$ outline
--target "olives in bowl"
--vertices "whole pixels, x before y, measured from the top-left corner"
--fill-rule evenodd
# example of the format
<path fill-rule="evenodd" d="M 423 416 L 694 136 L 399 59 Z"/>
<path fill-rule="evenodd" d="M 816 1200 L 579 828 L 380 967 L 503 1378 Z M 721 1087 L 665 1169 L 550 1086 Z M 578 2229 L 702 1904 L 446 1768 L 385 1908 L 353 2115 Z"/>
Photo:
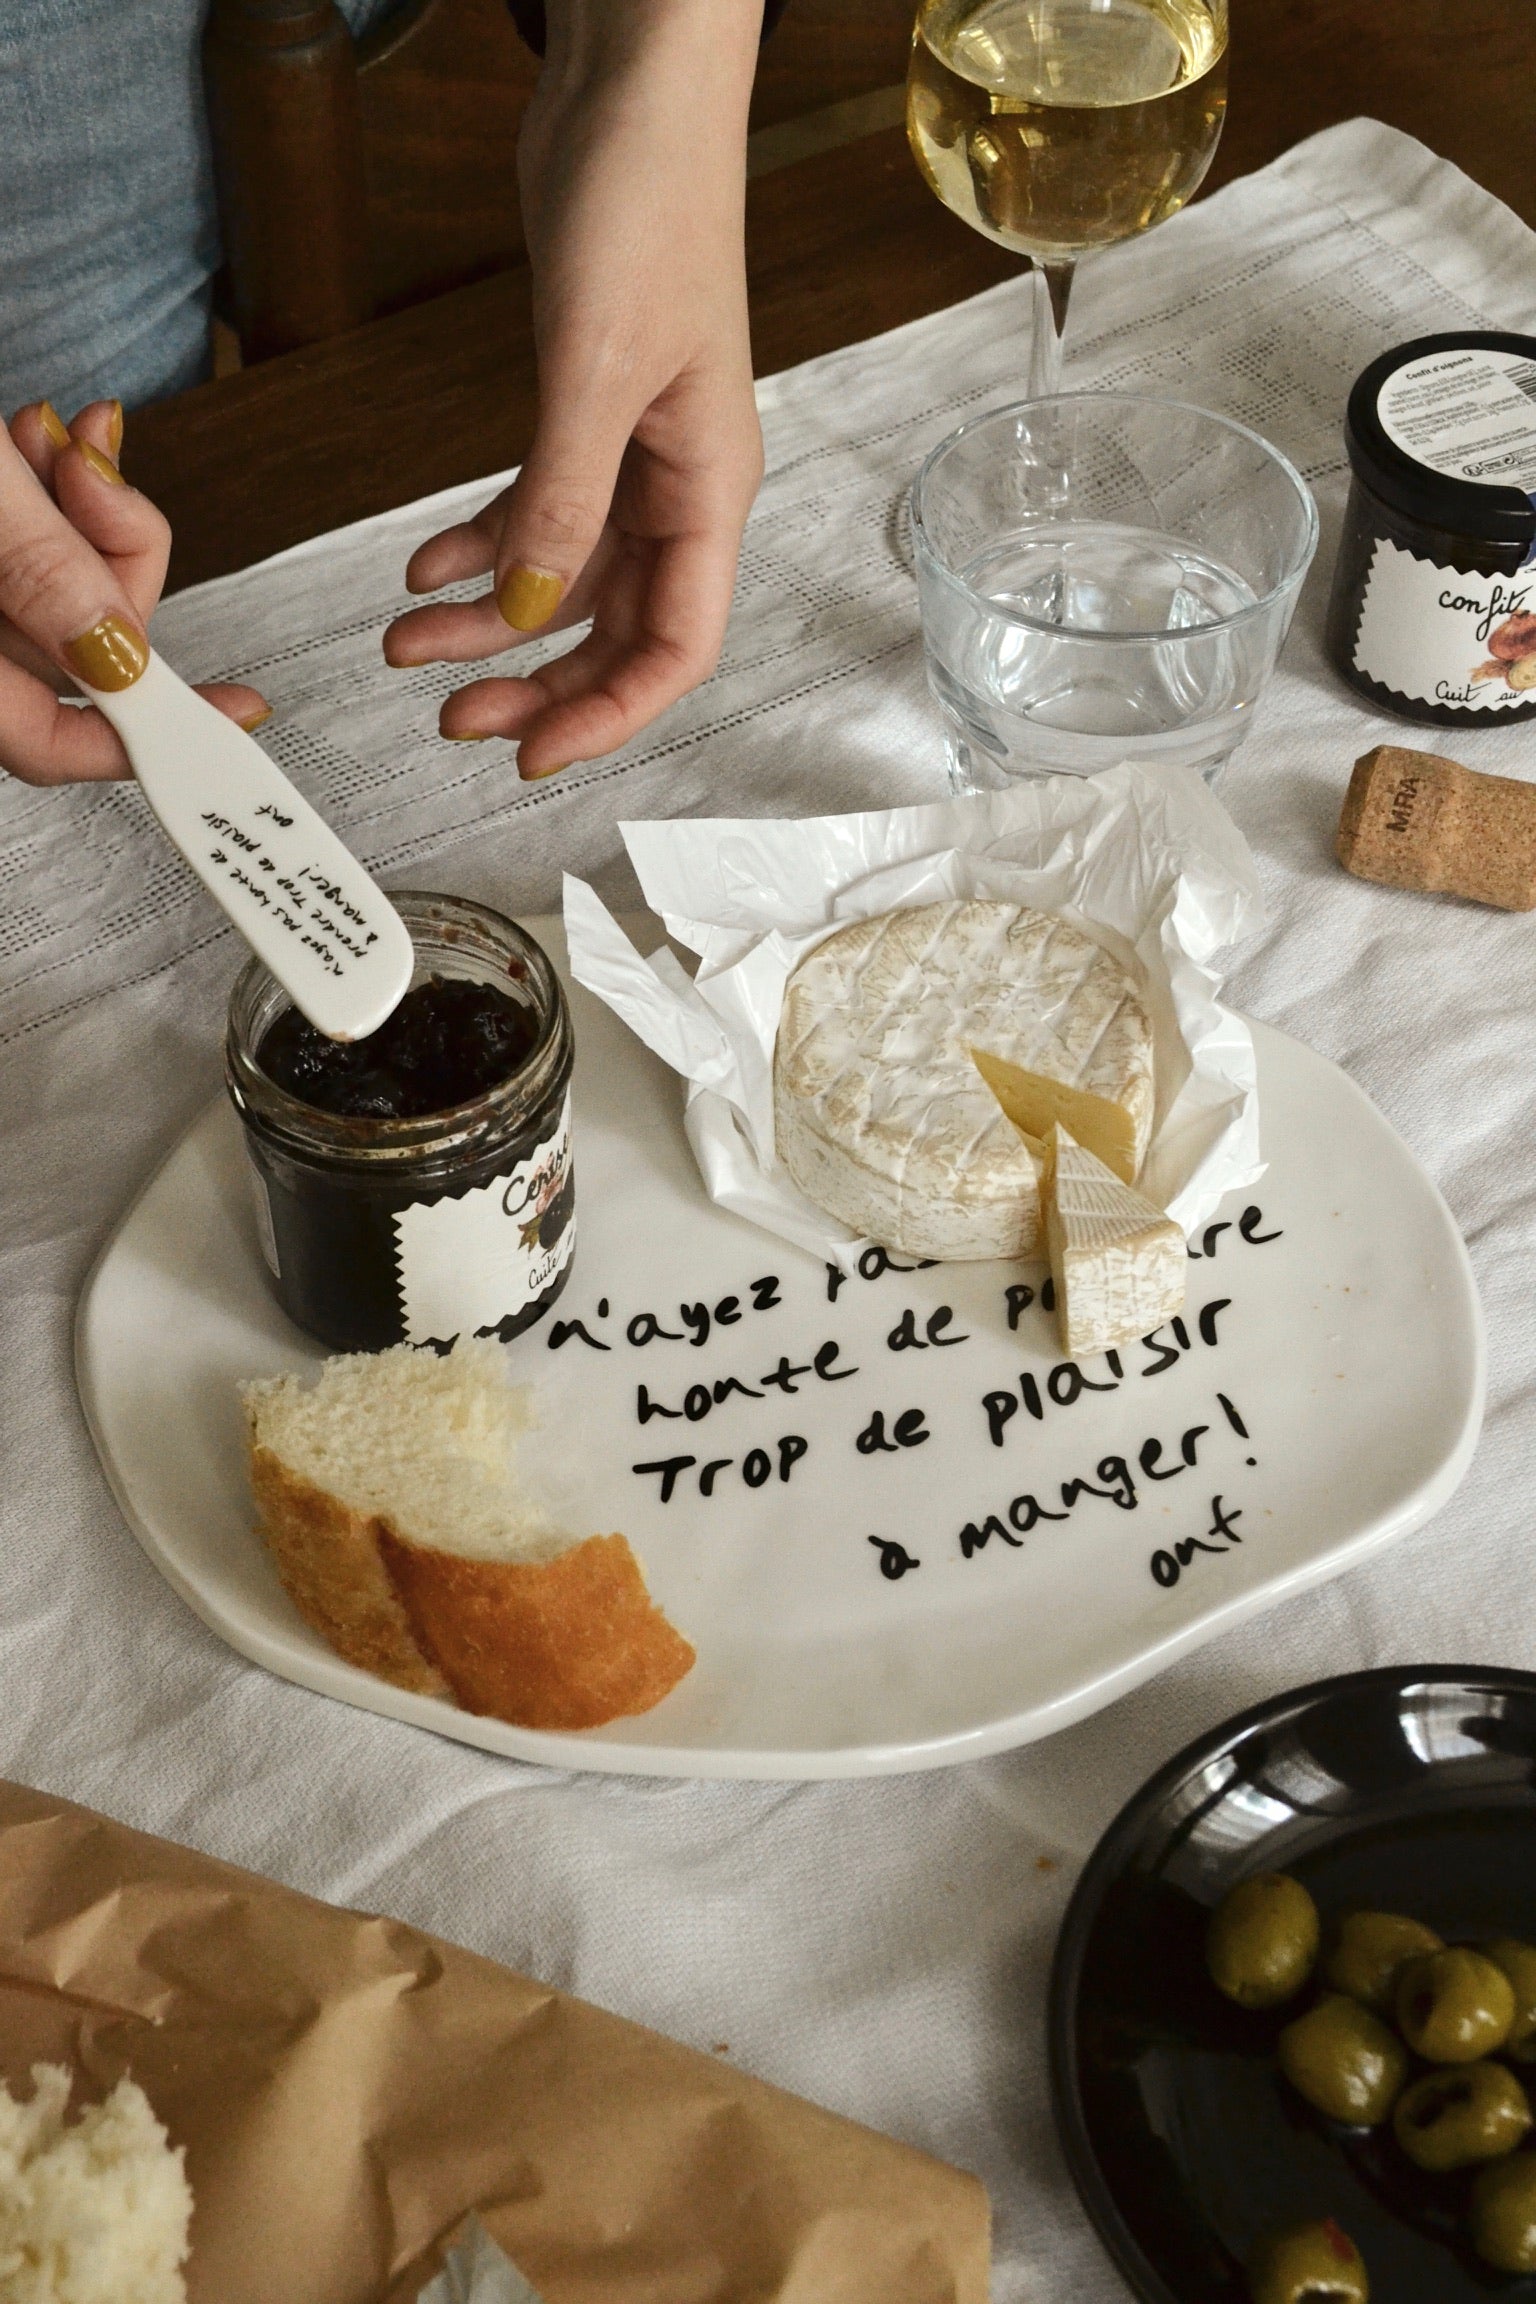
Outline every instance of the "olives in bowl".
<path fill-rule="evenodd" d="M 1263 2241 L 1255 2253 L 1248 2272 L 1253 2304 L 1368 2304 L 1370 2291 L 1367 2271 L 1358 2249 L 1336 2221 L 1330 2218 L 1296 2227 Z"/>
<path fill-rule="evenodd" d="M 1410 2061 L 1399 2039 L 1377 2016 L 1343 1994 L 1329 1994 L 1282 2030 L 1276 2048 L 1281 2071 L 1294 2088 L 1325 2117 L 1351 2126 L 1372 2127 L 1387 2121 L 1407 2076 Z"/>
<path fill-rule="evenodd" d="M 1515 1995 L 1515 2016 L 1503 2051 L 1518 2063 L 1536 2062 L 1536 1946 L 1515 1939 L 1503 1938 L 1485 1946 L 1487 1956 L 1508 1978 Z"/>
<path fill-rule="evenodd" d="M 1410 1959 L 1443 1949 L 1441 1938 L 1429 1927 L 1402 1914 L 1365 1910 L 1343 1916 L 1322 1971 L 1329 1985 L 1377 2013 L 1390 2016 L 1398 1974 Z"/>
<path fill-rule="evenodd" d="M 1492 1960 L 1499 1938 L 1536 1947 L 1536 1673 L 1418 1664 L 1376 1670 L 1271 1698 L 1171 1757 L 1129 1801 L 1085 1865 L 1062 1924 L 1051 1985 L 1051 2090 L 1072 2177 L 1128 2291 L 1144 2304 L 1246 2304 L 1273 2237 L 1333 2217 L 1363 2258 L 1375 2304 L 1507 2304 L 1536 2291 L 1536 2270 L 1505 2286 L 1519 2199 L 1495 2190 L 1505 2229 L 1495 2238 L 1489 2207 L 1482 2232 L 1491 2256 L 1474 2248 L 1470 2203 L 1490 2175 L 1517 2164 L 1536 2179 L 1536 2124 L 1515 2153 L 1442 2173 L 1421 2169 L 1398 2142 L 1390 2119 L 1369 2128 L 1340 2123 L 1314 2108 L 1279 2068 L 1278 2037 L 1327 1995 L 1343 1995 L 1396 2034 L 1396 1970 L 1407 1959 L 1466 1944 Z M 1268 1874 L 1296 1880 L 1322 1921 L 1313 1969 L 1287 1998 L 1253 2009 L 1218 1989 L 1208 1957 L 1213 1915 L 1232 1888 Z M 1515 2022 L 1503 2046 L 1468 2065 L 1431 2066 L 1409 2053 L 1402 2094 L 1433 2072 L 1461 2078 L 1478 2063 L 1502 2065 L 1536 2105 L 1536 2053 L 1521 2061 L 1518 1987 Z M 1306 2268 L 1323 2295 L 1347 2276 L 1326 2260 Z M 1365 1952 L 1371 1964 L 1335 1969 L 1335 1958 Z"/>
<path fill-rule="evenodd" d="M 1327 2121 L 1372 2130 L 1388 2123 L 1407 2162 L 1431 2178 L 1475 2169 L 1467 2231 L 1483 2261 L 1502 2271 L 1536 2271 L 1536 2153 L 1519 2153 L 1533 2126 L 1533 2108 L 1519 2077 L 1497 2054 L 1536 2065 L 1536 1947 L 1511 1937 L 1481 1947 L 1445 1943 L 1430 1927 L 1408 1915 L 1373 1909 L 1347 1911 L 1335 1925 L 1319 1969 L 1321 1926 L 1315 1902 L 1303 1884 L 1279 1872 L 1244 1880 L 1213 1910 L 1206 1933 L 1206 1967 L 1219 1989 L 1241 2007 L 1264 2010 L 1295 1998 L 1317 1972 L 1323 1988 L 1308 2007 L 1282 2025 L 1275 2042 L 1276 2063 L 1289 2086 Z M 1255 2252 L 1249 2275 L 1254 2304 L 1356 2304 L 1367 2295 L 1365 2267 L 1352 2240 L 1330 2219 L 1279 2233 Z M 1410 2080 L 1414 2057 L 1433 2068 Z"/>
<path fill-rule="evenodd" d="M 1470 2234 L 1478 2254 L 1492 2267 L 1507 2273 L 1536 2273 L 1536 2154 L 1522 2153 L 1484 2167 L 1473 2183 L 1470 2207 Z"/>
<path fill-rule="evenodd" d="M 1506 1974 L 1487 1956 L 1469 1947 L 1457 1945 L 1409 1961 L 1399 1974 L 1394 1997 L 1397 2025 L 1409 2047 L 1427 2062 L 1442 2064 L 1470 2064 L 1498 2050 L 1509 2036 L 1515 2017 L 1515 1991 Z"/>
<path fill-rule="evenodd" d="M 1517 2149 L 1532 2125 L 1532 2113 L 1524 2090 L 1515 2075 L 1500 2063 L 1482 2062 L 1430 2072 L 1409 2086 L 1398 2099 L 1393 2114 L 1393 2132 L 1401 2148 L 1416 2166 L 1428 2172 L 1445 2173 L 1501 2157 Z"/>
<path fill-rule="evenodd" d="M 1206 1966 L 1219 1991 L 1240 2006 L 1256 2010 L 1277 2005 L 1295 1996 L 1308 1981 L 1317 1958 L 1321 1929 L 1316 1905 L 1303 1885 L 1287 1875 L 1267 1872 L 1245 1880 L 1228 1892 L 1211 1916 L 1206 1939 Z"/>

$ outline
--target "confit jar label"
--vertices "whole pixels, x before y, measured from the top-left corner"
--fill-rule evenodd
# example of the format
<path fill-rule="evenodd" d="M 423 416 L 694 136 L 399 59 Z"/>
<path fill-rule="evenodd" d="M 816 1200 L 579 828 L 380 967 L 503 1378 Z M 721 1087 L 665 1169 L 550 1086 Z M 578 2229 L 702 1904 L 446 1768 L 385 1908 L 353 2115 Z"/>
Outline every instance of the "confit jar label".
<path fill-rule="evenodd" d="M 1415 702 L 1446 705 L 1490 714 L 1530 707 L 1536 687 L 1536 571 L 1493 577 L 1465 574 L 1420 557 L 1382 538 L 1375 543 L 1352 653 L 1358 672 Z"/>
<path fill-rule="evenodd" d="M 447 1343 L 461 1333 L 486 1332 L 517 1316 L 542 1297 L 571 1260 L 576 1234 L 570 1191 L 572 1164 L 570 1095 L 568 1091 L 554 1128 L 523 1161 L 489 1183 L 459 1195 L 414 1203 L 394 1215 L 399 1294 L 405 1339 L 412 1344 Z"/>
<path fill-rule="evenodd" d="M 1488 347 L 1456 346 L 1429 353 L 1396 369 L 1381 387 L 1376 408 L 1384 432 L 1405 454 L 1442 475 L 1483 485 L 1519 488 L 1536 495 L 1536 361 L 1518 352 Z"/>

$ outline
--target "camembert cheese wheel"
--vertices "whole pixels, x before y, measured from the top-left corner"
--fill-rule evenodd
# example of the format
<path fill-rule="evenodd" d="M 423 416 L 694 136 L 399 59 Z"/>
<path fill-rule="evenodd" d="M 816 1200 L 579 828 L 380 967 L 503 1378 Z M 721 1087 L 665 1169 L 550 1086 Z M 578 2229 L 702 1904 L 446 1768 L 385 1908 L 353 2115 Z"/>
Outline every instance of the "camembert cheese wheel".
<path fill-rule="evenodd" d="M 1088 1127 L 1103 1121 L 1135 1174 L 1147 1147 L 1153 1116 L 1152 1035 L 1145 1011 L 1127 971 L 1111 955 L 1061 919 L 1005 902 L 953 901 L 889 913 L 842 928 L 801 961 L 787 985 L 776 1044 L 774 1073 L 776 1152 L 791 1178 L 810 1199 L 862 1235 L 912 1256 L 965 1260 L 1024 1257 L 1039 1245 L 1039 1150 L 1022 1134 L 978 1066 L 984 1056 L 1016 1077 L 1080 1092 L 1072 1112 Z"/>

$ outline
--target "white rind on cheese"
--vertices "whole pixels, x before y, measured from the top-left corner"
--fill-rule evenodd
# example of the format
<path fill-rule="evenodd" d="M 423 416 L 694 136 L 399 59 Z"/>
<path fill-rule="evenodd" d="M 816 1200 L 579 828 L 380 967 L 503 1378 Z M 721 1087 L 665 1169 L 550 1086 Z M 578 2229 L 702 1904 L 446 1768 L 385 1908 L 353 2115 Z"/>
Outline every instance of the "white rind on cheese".
<path fill-rule="evenodd" d="M 1147 1198 L 1123 1182 L 1058 1124 L 1047 1141 L 1042 1182 L 1046 1239 L 1055 1291 L 1058 1322 L 1064 1351 L 1074 1357 L 1108 1349 L 1149 1333 L 1182 1309 L 1186 1285 L 1186 1244 L 1182 1230 Z"/>
<path fill-rule="evenodd" d="M 1151 1132 L 1153 1098 L 1151 1029 L 1125 968 L 1100 947 L 1061 919 L 1006 903 L 956 900 L 890 913 L 840 929 L 804 959 L 788 981 L 778 1033 L 774 1072 L 776 1148 L 789 1176 L 810 1199 L 859 1233 L 908 1254 L 951 1260 L 1015 1258 L 1033 1253 L 1039 1242 L 1038 1156 L 1008 1117 L 972 1059 L 977 1047 L 1021 1068 L 1088 1091 L 1130 1114 L 1139 1157 Z"/>

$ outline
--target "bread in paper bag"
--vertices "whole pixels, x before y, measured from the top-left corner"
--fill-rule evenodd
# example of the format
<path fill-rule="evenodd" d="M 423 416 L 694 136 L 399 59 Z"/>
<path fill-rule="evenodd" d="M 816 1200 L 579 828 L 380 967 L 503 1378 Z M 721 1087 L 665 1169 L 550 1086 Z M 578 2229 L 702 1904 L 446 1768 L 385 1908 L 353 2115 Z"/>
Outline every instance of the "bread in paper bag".
<path fill-rule="evenodd" d="M 336 1908 L 36 1791 L 0 1782 L 0 2080 L 26 2093 L 33 2063 L 67 2064 L 98 2097 L 130 2068 L 185 2157 L 196 2206 L 186 2273 L 188 2304 L 416 2304 L 475 2216 L 545 2304 L 633 2304 L 662 2297 L 863 2304 L 987 2304 L 988 2207 L 978 2180 L 696 2051 L 401 1923 Z M 329 1766 L 332 1706 L 304 1696 L 315 1727 L 315 1828 L 345 1789 L 344 1771 Z M 510 1808 L 486 1807 L 487 1850 L 515 1915 L 520 1867 Z"/>

